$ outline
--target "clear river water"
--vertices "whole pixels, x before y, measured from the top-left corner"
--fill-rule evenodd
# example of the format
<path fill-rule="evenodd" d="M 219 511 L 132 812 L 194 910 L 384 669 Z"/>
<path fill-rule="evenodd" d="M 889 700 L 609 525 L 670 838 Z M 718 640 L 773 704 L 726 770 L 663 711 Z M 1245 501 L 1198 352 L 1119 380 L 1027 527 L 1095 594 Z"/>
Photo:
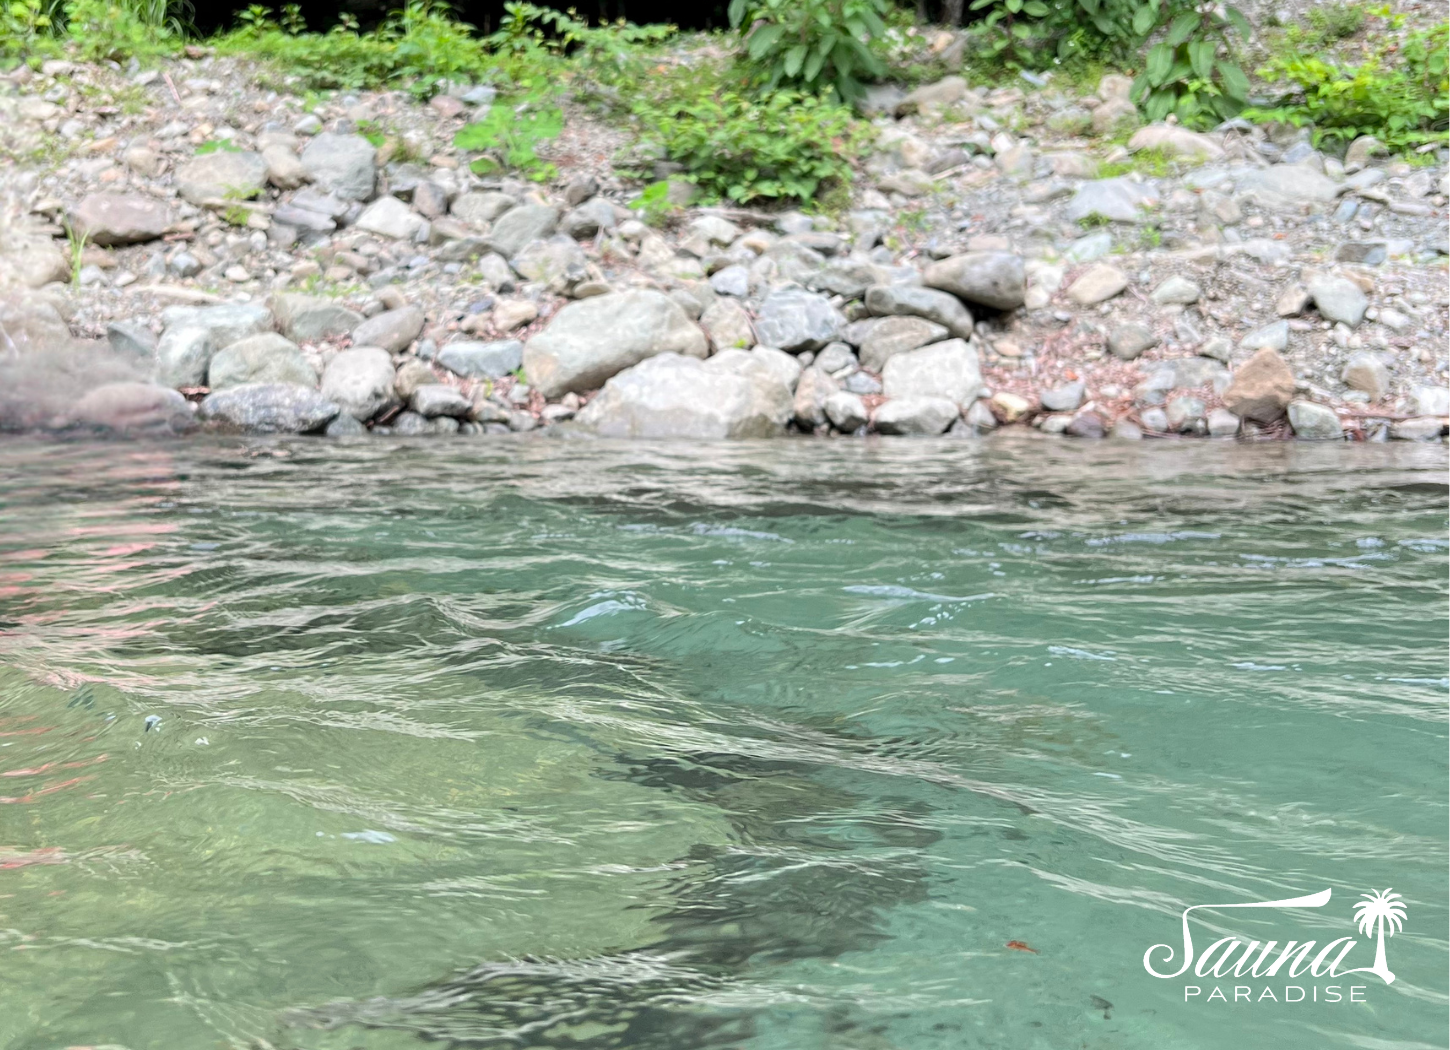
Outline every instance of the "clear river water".
<path fill-rule="evenodd" d="M 4 445 L 0 476 L 0 1048 L 420 1050 L 428 1046 L 670 1050 L 1208 1050 L 1444 1048 L 1447 1019 L 1447 498 L 1444 447 L 1081 443 L 1023 437 L 970 442 L 894 440 L 682 446 L 542 441 L 324 443 L 304 440 Z M 1359 895 L 1390 888 L 1404 897 L 1404 928 L 1383 937 L 1394 984 L 1375 976 L 1154 977 L 1143 960 L 1155 943 L 1181 953 L 1180 912 L 1192 904 L 1272 901 L 1332 890 L 1327 906 L 1194 912 L 1195 950 L 1217 939 L 1356 941 L 1340 969 L 1370 966 L 1375 945 L 1353 922 Z"/>

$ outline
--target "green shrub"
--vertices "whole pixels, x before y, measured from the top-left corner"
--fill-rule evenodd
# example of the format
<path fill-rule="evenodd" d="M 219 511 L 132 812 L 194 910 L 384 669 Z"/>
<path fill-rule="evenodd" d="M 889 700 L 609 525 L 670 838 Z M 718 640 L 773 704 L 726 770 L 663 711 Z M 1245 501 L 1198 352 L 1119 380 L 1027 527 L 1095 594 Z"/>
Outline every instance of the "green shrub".
<path fill-rule="evenodd" d="M 1103 62 L 1134 66 L 1144 60 L 1144 70 L 1134 83 L 1133 99 L 1151 120 L 1161 120 L 1171 113 L 1188 126 L 1203 126 L 1233 116 L 1245 105 L 1249 81 L 1232 57 L 1229 39 L 1232 31 L 1248 39 L 1250 24 L 1236 8 L 1203 5 L 1195 0 L 972 0 L 970 10 L 983 13 L 971 29 L 973 61 L 1012 69 L 1035 70 L 1064 67 L 1077 73 Z M 1149 40 L 1162 29 L 1164 37 L 1147 50 L 1146 60 L 1139 59 Z"/>
<path fill-rule="evenodd" d="M 74 55 L 87 61 L 151 58 L 176 51 L 190 27 L 190 5 L 182 0 L 3 0 L 0 4 L 0 56 L 26 58 L 58 53 L 66 42 Z"/>
<path fill-rule="evenodd" d="M 471 26 L 453 19 L 446 6 L 427 0 L 412 0 L 403 8 L 393 11 L 377 30 L 361 35 L 356 20 L 347 15 L 326 34 L 305 33 L 294 5 L 284 7 L 280 24 L 269 9 L 255 4 L 242 14 L 239 27 L 213 41 L 219 53 L 255 56 L 273 61 L 286 75 L 298 78 L 305 88 L 356 90 L 384 86 L 404 86 L 421 95 L 431 95 L 446 81 L 472 81 L 485 78 L 496 66 L 483 42 L 473 36 Z"/>
<path fill-rule="evenodd" d="M 652 226 L 661 226 L 682 209 L 670 197 L 670 183 L 666 181 L 657 181 L 646 186 L 638 198 L 628 204 L 629 208 L 638 211 L 645 222 Z"/>
<path fill-rule="evenodd" d="M 1248 40 L 1252 30 L 1243 14 L 1231 6 L 1222 8 L 1223 14 L 1211 7 L 1195 8 L 1175 14 L 1167 29 L 1166 38 L 1148 49 L 1144 71 L 1135 79 L 1130 96 L 1150 122 L 1160 121 L 1172 113 L 1187 127 L 1214 125 L 1237 115 L 1245 107 L 1250 85 L 1247 77 L 1232 57 L 1229 39 L 1231 30 Z M 1149 17 L 1142 17 L 1136 25 L 1148 24 Z"/>
<path fill-rule="evenodd" d="M 1357 4 L 1337 2 L 1310 7 L 1305 14 L 1310 28 L 1320 41 L 1327 43 L 1350 37 L 1358 33 L 1364 24 L 1366 16 L 1365 8 Z"/>
<path fill-rule="evenodd" d="M 62 15 L 60 0 L 0 0 L 0 58 L 18 58 L 44 53 L 55 47 L 52 38 L 58 28 L 57 21 Z"/>
<path fill-rule="evenodd" d="M 696 76 L 690 89 L 665 94 L 662 98 L 641 98 L 632 109 L 642 125 L 644 143 L 656 145 L 666 156 L 680 164 L 706 195 L 743 203 L 760 200 L 811 200 L 831 184 L 848 182 L 861 147 L 859 126 L 845 107 L 818 96 L 781 91 L 759 97 Z"/>
<path fill-rule="evenodd" d="M 1447 77 L 1447 48 L 1450 44 L 1450 23 L 1443 22 L 1430 29 L 1403 33 L 1403 18 L 1385 13 L 1389 29 L 1360 63 L 1348 63 L 1329 56 L 1279 49 L 1257 73 L 1266 81 L 1288 88 L 1275 105 L 1244 111 L 1252 119 L 1314 126 L 1314 144 L 1340 148 L 1360 135 L 1374 135 L 1393 150 L 1403 150 L 1432 141 L 1443 141 L 1450 114 L 1450 81 Z"/>
<path fill-rule="evenodd" d="M 522 96 L 496 100 L 482 120 L 467 125 L 455 134 L 454 146 L 472 151 L 484 151 L 485 155 L 474 160 L 470 166 L 476 174 L 489 174 L 506 168 L 518 171 L 539 182 L 555 175 L 555 167 L 539 158 L 535 149 L 542 143 L 556 138 L 563 128 L 563 113 L 556 101 L 556 93 L 551 85 L 543 84 Z"/>
<path fill-rule="evenodd" d="M 862 93 L 862 81 L 877 79 L 885 74 L 886 66 L 870 45 L 886 31 L 883 17 L 889 9 L 888 0 L 731 0 L 728 11 L 731 25 L 743 33 L 747 70 L 757 85 L 770 92 L 782 87 L 805 92 L 834 92 L 841 100 L 852 101 Z"/>

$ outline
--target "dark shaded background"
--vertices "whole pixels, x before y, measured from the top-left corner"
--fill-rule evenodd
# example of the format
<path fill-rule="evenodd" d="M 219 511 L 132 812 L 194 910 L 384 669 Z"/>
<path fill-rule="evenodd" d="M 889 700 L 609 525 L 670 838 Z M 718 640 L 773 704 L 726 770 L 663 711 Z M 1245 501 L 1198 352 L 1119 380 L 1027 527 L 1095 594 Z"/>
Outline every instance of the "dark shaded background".
<path fill-rule="evenodd" d="M 572 7 L 595 23 L 625 18 L 634 23 L 672 23 L 684 29 L 698 30 L 728 27 L 727 0 L 580 0 L 534 0 L 537 4 L 562 10 Z M 311 30 L 324 31 L 334 25 L 340 12 L 346 11 L 356 16 L 364 28 L 377 24 L 391 10 L 402 6 L 404 0 L 300 0 L 300 6 Z M 486 33 L 496 29 L 502 17 L 504 0 L 454 0 L 452 7 L 457 17 Z M 236 14 L 248 5 L 240 0 L 224 0 L 219 4 L 196 4 L 194 22 L 200 31 L 207 33 L 235 25 Z M 939 19 L 942 14 L 942 0 L 895 0 L 899 5 Z M 286 0 L 259 0 L 277 9 Z"/>
<path fill-rule="evenodd" d="M 673 23 L 685 29 L 709 29 L 729 26 L 726 11 L 728 0 L 698 0 L 682 3 L 665 0 L 533 0 L 540 5 L 562 10 L 572 7 L 592 21 L 610 21 L 622 17 L 636 23 Z M 404 0 L 300 0 L 300 6 L 311 30 L 324 31 L 336 23 L 338 14 L 345 11 L 354 14 L 365 28 L 378 22 L 391 10 L 402 6 Z M 458 18 L 477 27 L 480 32 L 490 32 L 497 28 L 503 13 L 503 0 L 457 0 L 451 5 Z M 224 0 L 221 4 L 209 5 L 198 4 L 194 20 L 199 30 L 207 32 L 234 26 L 236 13 L 248 5 L 238 0 Z M 286 0 L 263 0 L 268 6 L 279 7 Z"/>

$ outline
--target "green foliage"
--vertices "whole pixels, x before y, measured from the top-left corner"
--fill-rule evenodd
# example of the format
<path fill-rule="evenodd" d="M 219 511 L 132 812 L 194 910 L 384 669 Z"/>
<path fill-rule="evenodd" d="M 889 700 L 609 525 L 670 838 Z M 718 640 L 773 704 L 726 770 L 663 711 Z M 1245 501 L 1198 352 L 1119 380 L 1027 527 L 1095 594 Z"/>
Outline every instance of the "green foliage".
<path fill-rule="evenodd" d="M 1150 122 L 1160 121 L 1172 113 L 1187 127 L 1211 126 L 1235 116 L 1245 107 L 1250 86 L 1248 78 L 1232 57 L 1229 40 L 1232 31 L 1247 40 L 1252 32 L 1247 20 L 1238 9 L 1228 5 L 1220 9 L 1208 8 L 1179 11 L 1168 24 L 1166 37 L 1148 49 L 1145 68 L 1133 84 L 1131 98 Z"/>
<path fill-rule="evenodd" d="M 376 121 L 370 120 L 359 120 L 357 124 L 357 132 L 376 149 L 382 147 L 386 140 L 386 133 Z"/>
<path fill-rule="evenodd" d="M 183 0 L 0 0 L 0 57 L 33 57 L 59 53 L 64 43 L 71 54 L 85 61 L 148 59 L 176 51 L 190 27 L 191 6 Z"/>
<path fill-rule="evenodd" d="M 887 69 L 870 45 L 886 31 L 884 17 L 889 7 L 888 0 L 731 0 L 729 11 L 730 24 L 743 33 L 747 68 L 753 80 L 770 92 L 782 87 L 805 92 L 833 91 L 841 100 L 852 101 L 862 93 L 862 81 L 880 78 Z"/>
<path fill-rule="evenodd" d="M 240 148 L 228 141 L 212 139 L 205 141 L 198 146 L 195 153 L 198 157 L 218 152 L 241 152 Z"/>
<path fill-rule="evenodd" d="M 559 11 L 526 2 L 508 2 L 499 29 L 483 41 L 512 72 L 537 74 L 541 68 L 552 66 L 564 74 L 560 61 L 567 56 L 570 60 L 567 73 L 605 83 L 619 83 L 622 79 L 643 74 L 644 48 L 663 41 L 678 32 L 673 25 L 637 26 L 622 19 L 595 27 L 579 18 L 575 10 Z"/>
<path fill-rule="evenodd" d="M 1288 88 L 1275 105 L 1245 111 L 1250 119 L 1314 126 L 1314 144 L 1340 148 L 1361 135 L 1374 135 L 1393 150 L 1406 150 L 1431 141 L 1445 142 L 1450 113 L 1450 80 L 1447 76 L 1447 48 L 1450 44 L 1450 23 L 1445 22 L 1426 30 L 1403 32 L 1403 18 L 1383 8 L 1375 13 L 1387 19 L 1387 29 L 1359 63 L 1340 61 L 1331 56 L 1278 49 L 1258 72 L 1265 81 Z"/>
<path fill-rule="evenodd" d="M 1366 10 L 1358 4 L 1336 2 L 1310 7 L 1305 14 L 1310 29 L 1322 45 L 1353 36 L 1364 26 Z"/>
<path fill-rule="evenodd" d="M 0 0 L 0 57 L 22 57 L 45 51 L 57 27 L 56 23 L 62 14 L 59 0 Z"/>
<path fill-rule="evenodd" d="M 305 88 L 354 90 L 400 85 L 422 96 L 434 94 L 444 82 L 484 80 L 496 66 L 483 42 L 472 35 L 473 27 L 453 19 L 446 5 L 430 0 L 411 0 L 403 8 L 393 11 L 376 31 L 360 34 L 356 20 L 346 15 L 325 34 L 307 33 L 296 5 L 284 5 L 279 18 L 274 18 L 270 9 L 255 4 L 242 13 L 238 28 L 213 41 L 219 53 L 255 56 L 274 61 L 287 75 L 299 78 Z"/>
<path fill-rule="evenodd" d="M 80 232 L 70 226 L 66 230 L 71 270 L 71 283 L 79 284 L 80 273 L 84 266 L 84 255 L 88 244 L 89 234 L 85 232 Z"/>
<path fill-rule="evenodd" d="M 557 172 L 553 165 L 542 160 L 537 153 L 538 146 L 557 137 L 563 129 L 563 116 L 552 86 L 544 83 L 523 96 L 494 102 L 483 120 L 468 124 L 457 132 L 453 144 L 460 149 L 485 152 L 470 165 L 476 174 L 486 174 L 505 169 L 516 170 L 539 182 L 551 177 Z"/>
<path fill-rule="evenodd" d="M 661 149 L 665 156 L 684 165 L 685 172 L 708 196 L 740 202 L 763 200 L 812 200 L 823 186 L 848 180 L 860 148 L 860 129 L 847 108 L 819 96 L 783 91 L 759 97 L 700 76 L 658 98 L 643 97 L 632 108 L 642 127 L 644 141 Z"/>
<path fill-rule="evenodd" d="M 657 181 L 645 187 L 638 198 L 629 203 L 629 207 L 640 212 L 643 220 L 651 226 L 661 226 L 681 208 L 670 199 L 670 183 L 666 181 Z"/>
<path fill-rule="evenodd" d="M 972 0 L 970 10 L 982 13 L 972 29 L 974 61 L 1012 69 L 1035 70 L 1049 68 L 1086 69 L 1104 61 L 1137 65 L 1149 40 L 1162 30 L 1163 37 L 1147 50 L 1146 67 L 1134 84 L 1133 99 L 1151 120 L 1161 120 L 1172 112 L 1187 126 L 1209 125 L 1236 114 L 1246 103 L 1249 81 L 1232 57 L 1229 37 L 1235 33 L 1247 40 L 1251 28 L 1242 13 L 1232 6 L 1203 5 L 1196 0 Z"/>
<path fill-rule="evenodd" d="M 971 0 L 969 11 L 982 12 L 969 31 L 975 38 L 969 50 L 978 62 L 1013 69 L 1035 70 L 1107 60 L 1123 61 L 1134 57 L 1150 34 L 1175 12 L 1190 9 L 1187 0 L 1168 0 L 1168 10 L 1157 0 Z"/>

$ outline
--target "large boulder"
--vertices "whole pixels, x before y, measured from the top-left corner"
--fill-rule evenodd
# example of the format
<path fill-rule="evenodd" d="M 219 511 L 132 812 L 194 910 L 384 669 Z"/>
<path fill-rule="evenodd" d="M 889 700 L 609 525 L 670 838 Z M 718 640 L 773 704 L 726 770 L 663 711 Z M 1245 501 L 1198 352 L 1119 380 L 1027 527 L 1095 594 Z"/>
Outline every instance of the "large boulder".
<path fill-rule="evenodd" d="M 394 401 L 393 379 L 395 372 L 391 356 L 386 350 L 378 347 L 360 346 L 338 353 L 325 368 L 321 383 L 321 393 L 326 399 L 336 402 L 343 411 L 360 421 L 366 421 Z"/>
<path fill-rule="evenodd" d="M 536 204 L 524 204 L 510 209 L 495 221 L 488 239 L 491 249 L 507 259 L 515 256 L 529 242 L 547 237 L 554 233 L 559 219 L 559 210 L 553 206 Z"/>
<path fill-rule="evenodd" d="M 900 100 L 895 107 L 895 116 L 900 117 L 921 112 L 934 112 L 965 97 L 967 90 L 967 83 L 962 76 L 952 75 L 935 82 L 919 86 Z"/>
<path fill-rule="evenodd" d="M 840 386 L 829 374 L 817 367 L 810 367 L 803 370 L 797 383 L 793 401 L 793 413 L 798 425 L 808 430 L 825 425 L 828 421 L 826 405 L 831 396 L 839 392 Z"/>
<path fill-rule="evenodd" d="M 1307 290 L 1321 316 L 1332 322 L 1344 323 L 1351 328 L 1357 327 L 1363 319 L 1368 306 L 1368 300 L 1362 289 L 1353 281 L 1346 277 L 1325 274 L 1312 276 L 1307 282 Z"/>
<path fill-rule="evenodd" d="M 76 402 L 71 411 L 71 418 L 78 425 L 125 433 L 157 433 L 180 432 L 194 426 L 192 407 L 177 391 L 154 384 L 124 381 L 104 384 L 89 391 Z"/>
<path fill-rule="evenodd" d="M 1000 310 L 1010 310 L 1022 305 L 1026 288 L 1025 265 L 1021 256 L 1003 251 L 974 251 L 937 261 L 928 266 L 924 274 L 924 283 L 929 287 L 948 291 L 962 299 Z"/>
<path fill-rule="evenodd" d="M 273 143 L 263 148 L 260 152 L 266 167 L 268 183 L 284 191 L 297 189 L 310 180 L 309 174 L 297 155 L 289 146 L 281 143 Z"/>
<path fill-rule="evenodd" d="M 1128 287 L 1128 277 L 1118 268 L 1108 263 L 1098 263 L 1089 268 L 1076 278 L 1067 291 L 1068 297 L 1075 303 L 1085 306 L 1103 302 L 1123 292 Z"/>
<path fill-rule="evenodd" d="M 762 344 L 793 353 L 818 350 L 836 339 L 845 322 L 844 318 L 831 304 L 827 297 L 796 287 L 786 287 L 770 294 L 761 305 L 755 324 L 756 336 Z"/>
<path fill-rule="evenodd" d="M 1065 209 L 1064 216 L 1068 221 L 1077 222 L 1097 217 L 1117 222 L 1132 223 L 1143 217 L 1143 207 L 1156 203 L 1160 196 L 1153 182 L 1139 183 L 1123 176 L 1086 182 L 1079 186 Z"/>
<path fill-rule="evenodd" d="M 588 259 L 580 245 L 568 235 L 558 234 L 551 237 L 530 241 L 508 260 L 512 269 L 526 280 L 539 283 L 554 292 L 559 292 L 588 277 Z"/>
<path fill-rule="evenodd" d="M 315 389 L 317 382 L 317 375 L 295 343 L 276 333 L 264 333 L 238 341 L 218 351 L 212 356 L 208 367 L 207 384 L 213 391 L 250 383 L 299 385 Z"/>
<path fill-rule="evenodd" d="M 1207 135 L 1196 132 L 1177 124 L 1151 124 L 1136 131 L 1127 143 L 1127 148 L 1134 152 L 1144 149 L 1157 149 L 1171 157 L 1200 162 L 1222 160 L 1225 152 L 1218 143 Z"/>
<path fill-rule="evenodd" d="M 876 429 L 883 434 L 923 436 L 936 436 L 944 432 L 960 415 L 959 405 L 947 398 L 932 396 L 919 396 L 890 400 L 879 406 L 873 418 Z"/>
<path fill-rule="evenodd" d="M 198 414 L 201 419 L 252 432 L 267 433 L 307 433 L 320 430 L 339 414 L 339 405 L 311 388 L 284 384 L 247 384 L 210 394 L 199 406 Z"/>
<path fill-rule="evenodd" d="M 1328 204 L 1338 196 L 1339 186 L 1321 172 L 1310 166 L 1301 164 L 1289 165 L 1280 164 L 1265 168 L 1245 168 L 1234 171 L 1235 187 L 1239 194 L 1255 198 L 1262 207 L 1278 210 L 1298 210 L 1306 203 Z"/>
<path fill-rule="evenodd" d="M 178 167 L 175 174 L 175 181 L 179 195 L 191 204 L 200 205 L 209 200 L 230 199 L 249 199 L 258 195 L 266 184 L 268 167 L 262 155 L 256 152 L 220 149 L 211 153 L 190 158 Z"/>
<path fill-rule="evenodd" d="M 521 366 L 523 358 L 523 343 L 515 339 L 488 342 L 464 341 L 447 344 L 437 354 L 437 362 L 457 375 L 476 378 L 498 378 L 510 374 Z"/>
<path fill-rule="evenodd" d="M 206 330 L 218 349 L 225 347 L 236 341 L 272 330 L 273 316 L 270 310 L 263 306 L 251 303 L 226 303 L 212 306 L 175 306 L 164 309 L 161 316 L 164 328 L 194 327 Z"/>
<path fill-rule="evenodd" d="M 860 341 L 860 362 L 869 370 L 879 372 L 893 356 L 944 340 L 949 332 L 944 326 L 917 316 L 896 315 L 877 319 Z"/>
<path fill-rule="evenodd" d="M 416 306 L 405 306 L 381 313 L 362 322 L 352 332 L 353 345 L 379 347 L 390 352 L 401 352 L 421 333 L 425 320 L 424 312 Z"/>
<path fill-rule="evenodd" d="M 275 295 L 271 305 L 279 327 L 288 338 L 298 342 L 313 342 L 324 339 L 349 334 L 364 321 L 362 315 L 329 299 L 292 293 Z"/>
<path fill-rule="evenodd" d="M 965 340 L 953 339 L 893 355 L 886 363 L 882 374 L 883 392 L 887 398 L 943 397 L 962 407 L 975 400 L 980 392 L 982 383 L 976 351 Z"/>
<path fill-rule="evenodd" d="M 1346 363 L 1341 373 L 1341 381 L 1352 390 L 1357 390 L 1366 394 L 1371 402 L 1377 402 L 1384 398 L 1390 389 L 1391 375 L 1388 368 L 1378 355 L 1367 351 L 1361 351 L 1352 355 Z"/>
<path fill-rule="evenodd" d="M 161 237 L 172 224 L 173 218 L 170 209 L 161 201 L 143 194 L 102 192 L 87 194 L 69 214 L 69 223 L 74 230 L 94 244 L 107 247 L 146 242 Z"/>
<path fill-rule="evenodd" d="M 671 297 L 653 290 L 630 290 L 579 300 L 564 307 L 544 330 L 530 339 L 524 347 L 523 364 L 528 383 L 552 399 L 570 391 L 581 392 L 597 387 L 622 370 L 658 354 L 671 353 L 703 358 L 709 349 L 706 337 Z"/>
<path fill-rule="evenodd" d="M 951 336 L 966 339 L 972 335 L 974 323 L 972 316 L 960 299 L 951 293 L 919 286 L 883 284 L 869 287 L 865 293 L 865 305 L 870 313 L 877 316 L 913 316 L 944 326 Z"/>
<path fill-rule="evenodd" d="M 409 401 L 412 411 L 429 419 L 440 417 L 464 417 L 473 410 L 473 402 L 463 392 L 447 384 L 429 383 L 418 386 L 411 394 Z"/>
<path fill-rule="evenodd" d="M 202 386 L 205 382 L 210 361 L 217 348 L 216 341 L 207 329 L 199 326 L 182 325 L 168 327 L 159 339 L 156 354 L 156 377 L 159 382 L 173 388 L 189 388 Z"/>
<path fill-rule="evenodd" d="M 705 365 L 710 370 L 751 376 L 766 382 L 783 384 L 789 392 L 793 392 L 803 370 L 798 360 L 791 355 L 771 347 L 759 346 L 752 350 L 728 349 L 709 358 Z"/>
<path fill-rule="evenodd" d="M 714 300 L 704 311 L 700 319 L 701 326 L 707 333 L 712 348 L 716 353 L 731 348 L 745 348 L 756 344 L 756 338 L 749 314 L 739 302 L 732 298 L 721 297 Z"/>
<path fill-rule="evenodd" d="M 836 429 L 846 433 L 853 433 L 869 421 L 869 413 L 861 397 L 848 391 L 843 390 L 829 395 L 826 399 L 824 409 L 827 418 Z"/>
<path fill-rule="evenodd" d="M 1286 409 L 1291 427 L 1296 437 L 1302 440 L 1343 440 L 1342 425 L 1336 412 L 1327 406 L 1303 399 L 1297 399 L 1290 402 Z"/>
<path fill-rule="evenodd" d="M 12 285 L 34 289 L 54 282 L 67 283 L 71 278 L 71 264 L 63 251 L 47 236 L 15 238 L 23 242 L 12 248 L 0 244 L 0 288 Z"/>
<path fill-rule="evenodd" d="M 312 138 L 302 152 L 300 159 L 303 167 L 311 178 L 319 187 L 341 199 L 351 201 L 365 201 L 371 198 L 375 188 L 376 149 L 361 135 L 324 132 Z"/>
<path fill-rule="evenodd" d="M 660 439 L 714 440 L 768 437 L 781 433 L 792 412 L 792 402 L 788 389 L 781 383 L 707 367 L 705 362 L 671 352 L 658 354 L 614 376 L 578 416 L 579 424 L 605 437 Z"/>
<path fill-rule="evenodd" d="M 355 225 L 360 229 L 396 240 L 413 240 L 427 224 L 426 220 L 396 197 L 387 194 L 368 204 L 359 216 Z"/>
<path fill-rule="evenodd" d="M 517 205 L 517 200 L 510 195 L 495 191 L 480 192 L 474 191 L 461 194 L 454 200 L 450 208 L 450 213 L 461 221 L 475 227 L 482 227 L 486 226 Z"/>
<path fill-rule="evenodd" d="M 1235 371 L 1230 384 L 1223 396 L 1224 406 L 1240 418 L 1262 423 L 1271 423 L 1283 417 L 1295 391 L 1295 381 L 1290 365 L 1273 349 L 1261 349 Z"/>

